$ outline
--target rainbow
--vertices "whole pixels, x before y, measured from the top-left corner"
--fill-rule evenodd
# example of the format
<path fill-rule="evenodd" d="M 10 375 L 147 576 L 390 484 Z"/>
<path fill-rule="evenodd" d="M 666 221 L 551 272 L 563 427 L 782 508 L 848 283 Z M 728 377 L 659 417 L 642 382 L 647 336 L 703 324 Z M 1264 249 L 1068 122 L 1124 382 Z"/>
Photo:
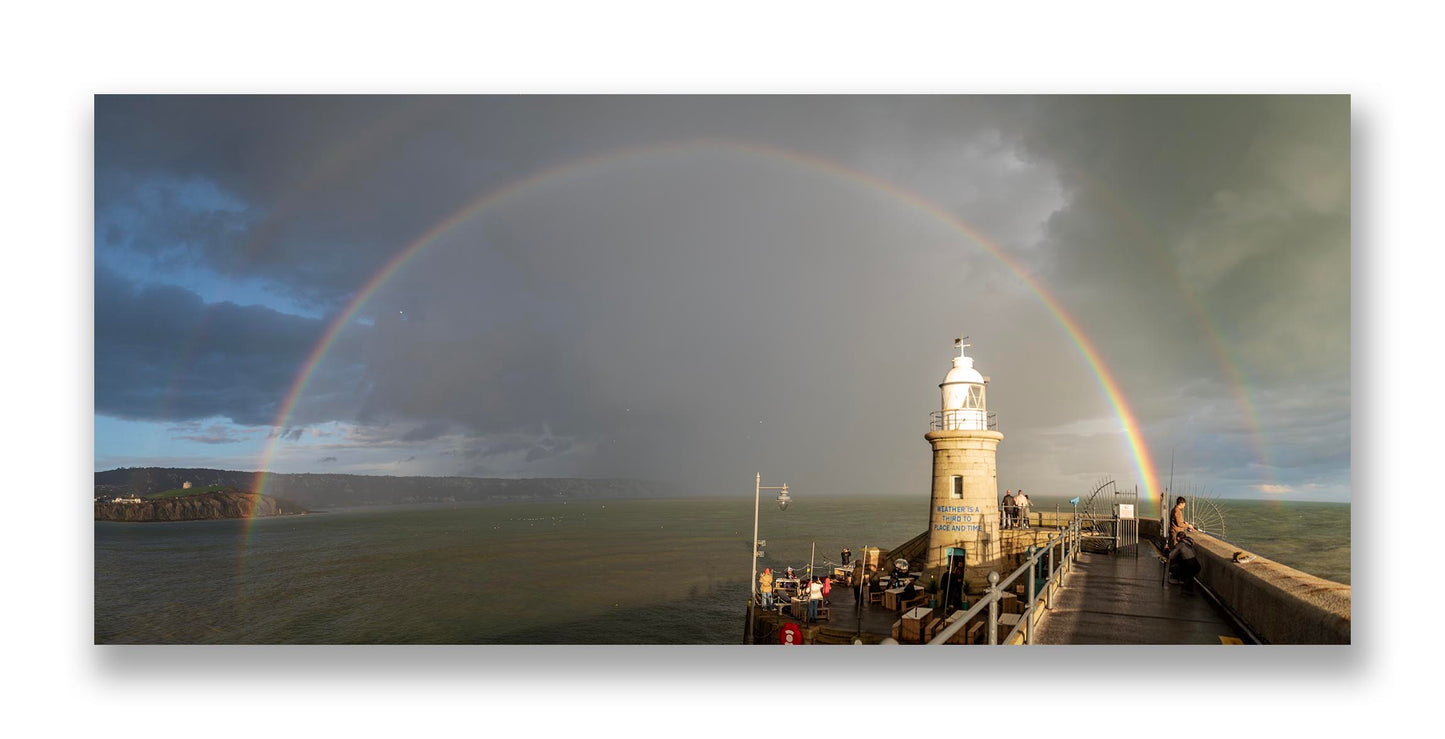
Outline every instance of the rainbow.
<path fill-rule="evenodd" d="M 990 238 L 937 205 L 897 185 L 830 160 L 777 148 L 709 139 L 700 139 L 616 150 L 552 165 L 484 194 L 416 237 L 380 268 L 335 315 L 304 362 L 278 408 L 273 433 L 257 468 L 254 491 L 264 494 L 270 467 L 297 403 L 315 371 L 345 327 L 381 286 L 436 240 L 483 211 L 540 186 L 626 161 L 700 151 L 717 151 L 785 161 L 881 192 L 927 215 L 974 242 L 1017 275 L 1029 289 L 1035 293 L 1069 337 L 1096 378 L 1119 419 L 1149 504 L 1157 500 L 1157 473 L 1137 418 L 1096 346 L 1052 294 L 1019 263 Z"/>
<path fill-rule="evenodd" d="M 1158 264 L 1174 278 L 1174 287 L 1201 328 L 1216 362 L 1226 373 L 1227 384 L 1244 416 L 1246 426 L 1250 433 L 1255 453 L 1268 484 L 1274 483 L 1273 465 L 1246 378 L 1240 369 L 1238 359 L 1228 348 L 1216 323 L 1205 309 L 1196 291 L 1186 282 L 1173 261 L 1157 257 Z M 1136 213 L 1125 205 L 1113 190 L 1096 177 L 1076 168 L 1068 168 L 1069 172 L 1078 177 L 1112 214 L 1145 243 L 1156 243 L 1161 240 Z M 1157 256 L 1165 251 L 1157 248 L 1151 252 Z"/>

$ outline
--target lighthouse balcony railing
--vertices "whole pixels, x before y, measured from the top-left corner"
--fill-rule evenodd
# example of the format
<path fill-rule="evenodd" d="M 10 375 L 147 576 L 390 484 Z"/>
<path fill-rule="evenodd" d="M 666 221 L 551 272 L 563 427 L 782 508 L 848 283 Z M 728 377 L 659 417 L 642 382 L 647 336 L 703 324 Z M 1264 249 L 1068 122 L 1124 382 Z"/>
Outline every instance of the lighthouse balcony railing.
<path fill-rule="evenodd" d="M 1053 594 L 1062 584 L 1063 575 L 1071 568 L 1079 553 L 1081 539 L 1079 521 L 1075 519 L 1061 531 L 1051 535 L 1045 545 L 1034 550 L 1016 570 L 1001 580 L 997 572 L 989 573 L 989 589 L 974 605 L 961 615 L 947 619 L 948 625 L 927 642 L 932 645 L 946 644 L 978 617 L 987 616 L 986 644 L 993 645 L 1015 643 L 1032 644 L 1036 626 L 1043 614 L 1043 609 L 1052 608 Z M 1000 601 L 1008 588 L 1022 578 L 1025 582 L 1026 606 L 1011 630 L 1001 638 L 999 634 Z M 1042 593 L 1047 599 L 1038 598 Z"/>
<path fill-rule="evenodd" d="M 997 413 L 973 409 L 934 410 L 930 415 L 930 430 L 983 430 L 998 431 Z"/>

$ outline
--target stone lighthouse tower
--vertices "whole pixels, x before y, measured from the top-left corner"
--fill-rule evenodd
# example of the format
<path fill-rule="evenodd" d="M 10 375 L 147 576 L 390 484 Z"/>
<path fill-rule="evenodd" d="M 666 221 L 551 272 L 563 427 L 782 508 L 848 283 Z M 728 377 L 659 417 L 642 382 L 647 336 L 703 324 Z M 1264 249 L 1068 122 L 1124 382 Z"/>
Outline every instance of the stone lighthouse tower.
<path fill-rule="evenodd" d="M 996 451 L 1003 434 L 992 430 L 986 403 L 987 379 L 974 368 L 973 359 L 964 353 L 969 346 L 962 337 L 954 341 L 960 352 L 941 384 L 941 410 L 931 413 L 931 429 L 925 436 L 933 449 L 933 477 L 925 568 L 938 572 L 962 559 L 967 580 L 974 587 L 984 584 L 990 569 L 998 569 L 1000 562 L 1000 545 L 997 534 L 999 517 L 996 472 Z"/>

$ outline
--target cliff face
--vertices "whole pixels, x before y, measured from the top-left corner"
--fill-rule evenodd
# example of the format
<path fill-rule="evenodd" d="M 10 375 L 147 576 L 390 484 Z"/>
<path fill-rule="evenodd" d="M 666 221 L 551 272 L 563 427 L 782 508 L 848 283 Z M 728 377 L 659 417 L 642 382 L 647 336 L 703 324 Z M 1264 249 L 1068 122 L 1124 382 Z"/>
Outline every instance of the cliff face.
<path fill-rule="evenodd" d="M 113 503 L 95 502 L 95 520 L 140 522 L 226 519 L 304 513 L 308 511 L 296 504 L 271 497 L 239 492 L 213 492 L 194 495 L 145 501 L 138 503 Z"/>

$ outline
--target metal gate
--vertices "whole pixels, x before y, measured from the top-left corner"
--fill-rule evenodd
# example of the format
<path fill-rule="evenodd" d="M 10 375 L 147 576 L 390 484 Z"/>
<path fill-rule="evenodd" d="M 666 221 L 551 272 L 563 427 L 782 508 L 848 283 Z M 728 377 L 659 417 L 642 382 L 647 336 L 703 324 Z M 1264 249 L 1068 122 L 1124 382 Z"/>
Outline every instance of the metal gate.
<path fill-rule="evenodd" d="M 1128 491 L 1115 491 L 1113 510 L 1115 522 L 1114 552 L 1135 557 L 1138 556 L 1140 510 L 1138 504 L 1138 489 L 1136 487 Z"/>
<path fill-rule="evenodd" d="M 1139 513 L 1137 488 L 1126 491 L 1119 490 L 1114 480 L 1106 479 L 1095 485 L 1088 495 L 1080 516 L 1083 550 L 1089 551 L 1138 556 L 1139 528 Z"/>

